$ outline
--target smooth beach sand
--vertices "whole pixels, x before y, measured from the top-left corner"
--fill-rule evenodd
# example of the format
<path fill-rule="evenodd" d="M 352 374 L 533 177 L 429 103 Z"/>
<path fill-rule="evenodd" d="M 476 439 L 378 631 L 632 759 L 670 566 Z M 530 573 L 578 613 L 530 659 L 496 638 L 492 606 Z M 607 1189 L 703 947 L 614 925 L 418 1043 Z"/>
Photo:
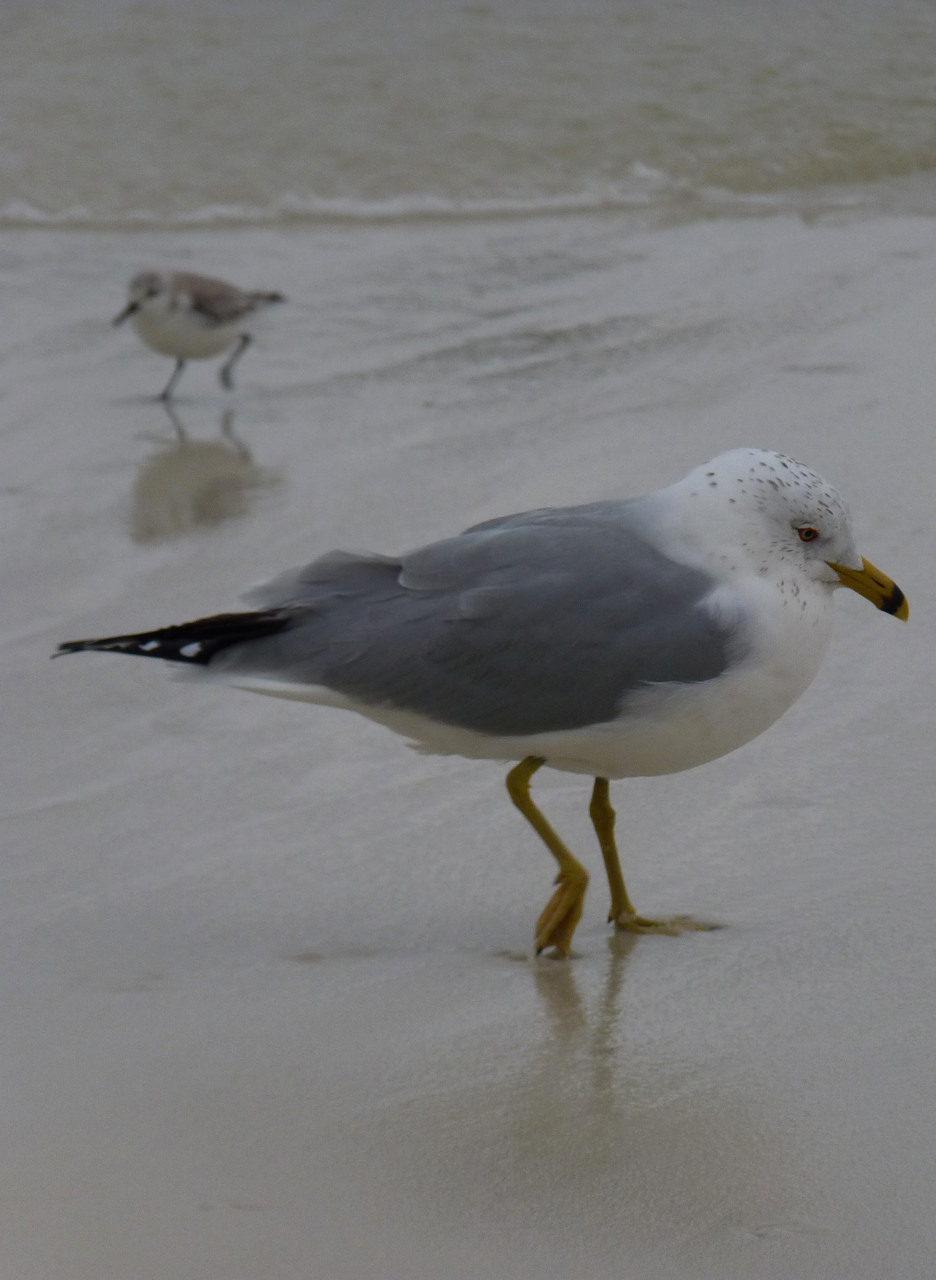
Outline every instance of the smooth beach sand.
<path fill-rule="evenodd" d="M 5 1280 L 557 1280 L 875 1280 L 928 1278 L 934 1254 L 936 995 L 932 770 L 935 226 L 929 219 L 754 219 L 625 234 L 617 217 L 177 234 L 6 233 L 2 395 L 3 671 L 2 892 L 0 896 L 0 1279 Z M 595 874 L 571 963 L 530 958 L 533 924 L 550 891 L 551 861 L 508 802 L 499 765 L 417 756 L 384 730 L 344 714 L 170 681 L 161 665 L 93 655 L 47 662 L 59 640 L 160 625 L 235 606 L 241 587 L 336 546 L 396 551 L 507 511 L 659 487 L 721 450 L 746 443 L 794 453 L 848 496 L 861 550 L 907 591 L 912 617 L 905 627 L 842 592 L 836 638 L 816 683 L 778 726 L 739 753 L 684 776 L 614 784 L 624 871 L 639 909 L 718 918 L 723 930 L 675 938 L 614 938 L 605 926 L 606 892 L 587 817 L 587 780 L 540 774 L 535 795 Z M 194 452 L 154 400 L 170 367 L 110 323 L 131 273 L 147 265 L 189 268 L 290 295 L 241 364 L 233 396 L 217 389 L 214 364 L 192 365 L 180 386 L 176 412 Z"/>

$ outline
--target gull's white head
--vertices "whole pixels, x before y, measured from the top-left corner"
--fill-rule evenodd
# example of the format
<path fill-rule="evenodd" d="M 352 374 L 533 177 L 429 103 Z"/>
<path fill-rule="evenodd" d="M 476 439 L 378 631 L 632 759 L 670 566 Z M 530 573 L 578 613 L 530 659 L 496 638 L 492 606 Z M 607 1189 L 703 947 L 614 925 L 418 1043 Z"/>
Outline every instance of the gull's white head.
<path fill-rule="evenodd" d="M 780 453 L 743 447 L 722 454 L 691 472 L 680 484 L 683 495 L 695 499 L 705 517 L 722 521 L 734 546 L 754 559 L 768 558 L 772 567 L 787 560 L 803 567 L 810 578 L 835 583 L 838 579 L 828 562 L 840 563 L 856 569 L 862 567 L 852 534 L 848 509 L 840 493 L 813 470 Z"/>
<path fill-rule="evenodd" d="M 691 472 L 673 488 L 687 507 L 687 532 L 694 526 L 711 533 L 719 528 L 717 558 L 725 565 L 734 558 L 761 573 L 785 573 L 796 579 L 826 584 L 830 588 L 847 585 L 873 601 L 876 606 L 906 619 L 907 604 L 900 589 L 859 555 L 854 540 L 847 506 L 840 492 L 811 469 L 783 454 L 755 448 L 740 448 L 723 453 Z"/>

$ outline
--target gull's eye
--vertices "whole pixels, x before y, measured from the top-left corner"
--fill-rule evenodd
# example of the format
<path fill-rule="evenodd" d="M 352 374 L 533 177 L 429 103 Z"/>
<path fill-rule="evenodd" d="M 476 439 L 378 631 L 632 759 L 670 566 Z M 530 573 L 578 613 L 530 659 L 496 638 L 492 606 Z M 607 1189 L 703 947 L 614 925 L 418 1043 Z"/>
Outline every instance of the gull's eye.
<path fill-rule="evenodd" d="M 801 542 L 810 542 L 816 540 L 819 536 L 819 530 L 813 526 L 801 526 L 796 529 Z"/>

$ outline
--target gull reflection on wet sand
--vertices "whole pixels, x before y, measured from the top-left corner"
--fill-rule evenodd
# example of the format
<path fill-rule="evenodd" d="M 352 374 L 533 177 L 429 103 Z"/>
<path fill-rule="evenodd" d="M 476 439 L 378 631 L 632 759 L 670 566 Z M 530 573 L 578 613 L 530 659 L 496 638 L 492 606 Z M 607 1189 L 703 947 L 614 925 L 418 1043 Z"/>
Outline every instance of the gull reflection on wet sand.
<path fill-rule="evenodd" d="M 797 1237 L 815 1239 L 827 1230 L 810 1198 L 810 1180 L 798 1166 L 796 1149 L 779 1100 L 765 1080 L 725 1070 L 720 1046 L 702 1041 L 678 990 L 659 988 L 657 1013 L 647 1004 L 645 976 L 651 950 L 644 939 L 612 937 L 603 963 L 572 966 L 545 959 L 517 965 L 512 976 L 502 974 L 502 997 L 513 1011 L 485 1034 L 464 1035 L 440 1053 L 438 1044 L 420 1087 L 391 1088 L 381 1105 L 345 1130 L 347 1149 L 355 1153 L 349 1178 L 358 1193 L 376 1197 L 402 1221 L 428 1221 L 454 1239 L 474 1239 L 497 1248 L 522 1247 L 524 1263 L 517 1276 L 573 1274 L 586 1255 L 592 1270 L 598 1260 L 609 1276 L 643 1276 L 665 1240 L 671 1242 L 673 1276 L 713 1275 L 707 1268 L 733 1242 L 774 1240 L 784 1249 Z M 630 1001 L 628 978 L 634 966 L 642 971 Z M 672 1032 L 684 1017 L 686 1035 Z M 539 1001 L 529 1002 L 531 982 Z"/>

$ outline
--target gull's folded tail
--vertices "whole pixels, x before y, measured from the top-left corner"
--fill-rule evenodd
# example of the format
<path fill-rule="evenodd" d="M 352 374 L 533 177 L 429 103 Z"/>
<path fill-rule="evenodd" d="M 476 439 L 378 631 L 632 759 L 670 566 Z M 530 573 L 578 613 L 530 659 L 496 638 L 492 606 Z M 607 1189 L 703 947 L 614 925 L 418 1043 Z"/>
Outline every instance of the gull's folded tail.
<path fill-rule="evenodd" d="M 54 657 L 87 650 L 120 653 L 159 658 L 170 661 L 206 665 L 222 650 L 280 632 L 290 624 L 294 614 L 287 609 L 223 614 L 143 633 L 70 641 L 60 644 Z"/>

